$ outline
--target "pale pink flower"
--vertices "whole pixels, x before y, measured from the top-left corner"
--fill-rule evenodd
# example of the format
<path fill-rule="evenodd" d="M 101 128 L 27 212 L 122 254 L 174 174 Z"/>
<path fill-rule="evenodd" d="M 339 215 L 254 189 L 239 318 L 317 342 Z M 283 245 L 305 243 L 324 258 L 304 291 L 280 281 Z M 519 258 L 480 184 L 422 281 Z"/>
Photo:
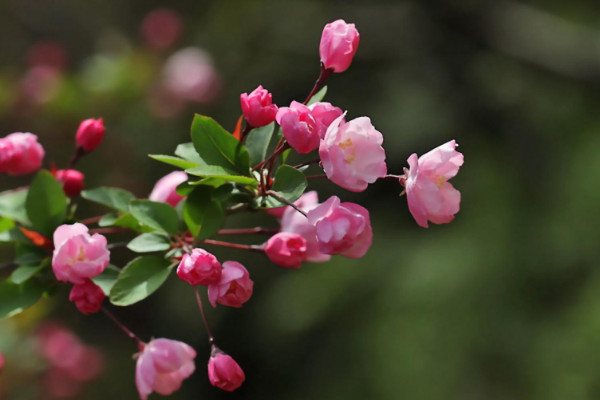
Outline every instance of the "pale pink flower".
<path fill-rule="evenodd" d="M 54 232 L 54 249 L 52 263 L 52 267 L 56 278 L 60 281 L 67 281 L 76 284 L 84 283 L 87 278 L 92 278 L 102 273 L 109 263 L 110 253 L 107 247 L 107 241 L 105 237 L 99 234 L 90 235 L 86 226 L 80 223 L 76 223 L 71 225 L 61 225 Z"/>
<path fill-rule="evenodd" d="M 282 130 L 282 134 L 292 148 L 301 154 L 308 153 L 314 150 L 319 146 L 320 134 L 320 124 L 313 116 L 309 108 L 300 103 L 293 101 L 289 107 L 281 107 L 277 113 L 276 119 Z"/>
<path fill-rule="evenodd" d="M 164 85 L 171 94 L 182 100 L 202 103 L 210 101 L 214 99 L 219 90 L 220 83 L 218 74 L 213 64 L 212 58 L 208 53 L 201 49 L 193 47 L 187 47 L 172 54 L 165 63 L 164 68 Z"/>
<path fill-rule="evenodd" d="M 385 162 L 385 152 L 382 146 L 383 138 L 382 134 L 374 128 L 368 117 L 360 117 L 348 122 L 343 122 L 343 116 L 339 116 L 329 127 L 319 146 L 319 155 L 326 174 L 331 181 L 348 190 L 355 192 L 364 191 L 369 184 L 386 175 L 387 169 Z"/>
<path fill-rule="evenodd" d="M 330 69 L 337 73 L 345 71 L 350 65 L 359 45 L 360 36 L 353 23 L 347 24 L 344 20 L 340 19 L 326 25 L 322 34 L 319 50 L 321 61 L 326 69 Z"/>
<path fill-rule="evenodd" d="M 18 132 L 10 134 L 1 140 L 0 150 L 3 154 L 0 158 L 0 170 L 12 175 L 19 175 L 28 174 L 37 171 L 41 166 L 45 153 L 43 147 L 38 142 L 37 136 L 31 133 L 22 133 Z"/>
<path fill-rule="evenodd" d="M 316 228 L 316 233 L 319 245 L 320 251 L 327 254 L 340 254 L 352 258 L 359 258 L 365 255 L 372 242 L 372 230 L 368 210 L 361 206 L 350 202 L 341 203 L 338 197 L 332 196 L 325 202 L 308 212 L 308 219 Z"/>
<path fill-rule="evenodd" d="M 174 207 L 185 197 L 180 195 L 176 191 L 177 186 L 187 180 L 188 178 L 186 173 L 182 171 L 175 171 L 168 174 L 157 181 L 149 197 L 150 200 L 160 202 L 164 202 Z"/>
<path fill-rule="evenodd" d="M 101 143 L 105 134 L 105 128 L 102 118 L 96 119 L 91 118 L 82 121 L 80 124 L 76 133 L 76 145 L 83 148 L 86 152 L 90 152 L 97 148 Z"/>
<path fill-rule="evenodd" d="M 221 264 L 214 255 L 203 249 L 196 248 L 190 253 L 184 254 L 177 269 L 177 274 L 179 278 L 191 285 L 208 285 L 216 283 L 220 280 L 222 269 Z"/>
<path fill-rule="evenodd" d="M 250 126 L 255 127 L 261 127 L 267 125 L 275 120 L 278 109 L 277 105 L 272 103 L 272 95 L 260 85 L 256 89 L 249 94 L 245 93 L 241 94 L 240 97 L 241 107 L 244 117 Z"/>
<path fill-rule="evenodd" d="M 212 385 L 229 392 L 233 391 L 240 387 L 245 380 L 245 375 L 242 369 L 232 357 L 224 353 L 215 347 L 214 347 L 208 363 L 208 372 L 209 380 Z"/>
<path fill-rule="evenodd" d="M 194 349 L 188 345 L 182 342 L 163 338 L 155 339 L 144 345 L 141 353 L 138 357 L 136 367 L 136 385 L 141 399 L 146 400 L 148 396 L 154 391 L 163 395 L 169 395 L 179 389 L 183 380 L 187 378 L 194 372 L 195 368 L 194 360 L 196 353 Z"/>
<path fill-rule="evenodd" d="M 208 297 L 209 301 L 214 308 L 218 304 L 239 308 L 243 304 L 250 299 L 253 291 L 253 286 L 254 282 L 250 279 L 249 274 L 245 267 L 240 263 L 233 261 L 227 261 L 223 263 L 223 268 L 220 280 L 216 283 L 208 286 Z"/>
<path fill-rule="evenodd" d="M 99 311 L 105 298 L 105 294 L 100 287 L 90 280 L 87 279 L 82 283 L 74 285 L 71 290 L 69 296 L 69 301 L 74 302 L 76 307 L 81 313 L 86 314 L 95 313 Z"/>
<path fill-rule="evenodd" d="M 66 195 L 70 197 L 75 197 L 80 194 L 84 187 L 84 174 L 74 169 L 68 169 L 66 170 L 58 170 L 55 175 L 56 179 L 62 184 L 63 190 Z"/>
<path fill-rule="evenodd" d="M 272 262 L 280 266 L 288 268 L 300 268 L 302 263 L 306 259 L 307 251 L 306 240 L 300 235 L 296 233 L 284 232 L 279 232 L 271 237 L 266 243 L 265 249 L 265 253 Z"/>
<path fill-rule="evenodd" d="M 292 207 L 286 205 L 281 221 L 281 231 L 296 233 L 302 236 L 306 242 L 306 261 L 311 262 L 321 262 L 328 261 L 332 256 L 322 253 L 319 249 L 319 244 L 317 239 L 315 226 L 311 224 L 307 218 Z M 311 191 L 303 194 L 294 204 L 300 209 L 306 213 L 315 208 L 319 205 L 318 199 L 318 195 L 316 191 Z"/>
<path fill-rule="evenodd" d="M 320 134 L 321 138 L 323 138 L 332 122 L 344 114 L 342 110 L 338 107 L 334 106 L 330 103 L 326 102 L 317 102 L 308 106 L 313 116 L 320 124 Z"/>
<path fill-rule="evenodd" d="M 452 140 L 419 157 L 413 153 L 408 159 L 409 168 L 404 181 L 409 209 L 418 224 L 423 227 L 428 228 L 428 221 L 438 224 L 451 222 L 454 218 L 454 214 L 459 212 L 461 196 L 459 191 L 454 188 L 452 184 L 447 181 L 456 175 L 464 160 L 464 155 L 455 150 L 457 143 Z"/>

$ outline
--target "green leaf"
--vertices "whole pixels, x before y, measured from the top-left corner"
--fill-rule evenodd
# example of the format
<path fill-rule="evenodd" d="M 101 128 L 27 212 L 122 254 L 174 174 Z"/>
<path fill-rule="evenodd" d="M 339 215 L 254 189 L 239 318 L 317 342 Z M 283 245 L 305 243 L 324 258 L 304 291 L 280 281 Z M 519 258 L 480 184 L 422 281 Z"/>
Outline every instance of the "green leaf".
<path fill-rule="evenodd" d="M 307 186 L 307 182 L 303 173 L 288 165 L 283 165 L 278 168 L 275 176 L 272 188 L 271 190 L 278 193 L 282 197 L 291 202 L 297 200 L 303 193 Z M 268 196 L 267 201 L 267 206 L 272 207 L 279 207 L 286 204 L 272 196 Z"/>
<path fill-rule="evenodd" d="M 236 174 L 231 174 L 230 170 L 219 166 L 211 165 L 203 165 L 186 170 L 185 172 L 191 175 L 204 177 L 209 178 L 217 178 L 232 182 L 235 182 L 244 184 L 257 185 L 258 183 L 253 177 L 234 175 Z"/>
<path fill-rule="evenodd" d="M 159 288 L 165 282 L 169 275 L 174 264 L 170 266 L 168 261 L 161 257 L 153 256 L 146 256 L 136 258 L 126 265 L 120 273 L 117 280 L 111 290 L 109 297 L 112 304 L 119 306 L 127 306 L 143 300 Z"/>
<path fill-rule="evenodd" d="M 25 207 L 25 202 L 28 191 L 25 189 L 17 189 L 8 191 L 0 192 L 0 216 L 19 222 L 26 225 L 30 224 Z"/>
<path fill-rule="evenodd" d="M 245 147 L 234 137 L 210 117 L 203 116 L 196 114 L 192 123 L 191 134 L 194 146 L 203 164 L 213 166 L 221 167 L 225 175 L 236 176 L 242 175 L 246 177 L 249 173 L 249 154 Z"/>
<path fill-rule="evenodd" d="M 0 318 L 11 317 L 23 311 L 37 302 L 43 294 L 45 289 L 43 285 L 37 280 L 30 279 L 20 284 L 17 284 L 9 280 L 0 283 Z"/>
<path fill-rule="evenodd" d="M 153 232 L 151 233 L 145 233 L 138 236 L 128 243 L 127 248 L 135 252 L 140 253 L 168 250 L 171 247 L 168 238 L 162 234 Z"/>
<path fill-rule="evenodd" d="M 14 228 L 15 224 L 14 223 L 11 219 L 3 217 L 0 217 L 0 232 L 5 232 L 13 228 Z"/>
<path fill-rule="evenodd" d="M 173 207 L 165 203 L 159 202 L 155 202 L 148 200 L 135 200 L 130 203 L 130 209 L 131 213 L 141 224 L 146 225 L 156 230 L 162 231 L 167 233 L 176 234 L 178 230 L 178 218 L 177 213 Z"/>
<path fill-rule="evenodd" d="M 309 106 L 315 103 L 320 102 L 323 100 L 327 92 L 327 86 L 323 86 L 317 93 L 315 93 L 308 103 L 307 106 Z"/>
<path fill-rule="evenodd" d="M 82 191 L 81 196 L 88 200 L 102 204 L 110 208 L 127 213 L 129 210 L 129 203 L 136 198 L 132 193 L 122 189 L 109 187 L 99 187 L 94 189 Z"/>
<path fill-rule="evenodd" d="M 0 242 L 16 242 L 26 244 L 31 244 L 31 241 L 21 232 L 19 228 L 14 227 L 6 231 L 0 232 Z"/>
<path fill-rule="evenodd" d="M 102 218 L 98 223 L 99 227 L 116 226 L 128 228 L 135 231 L 140 231 L 141 229 L 139 222 L 129 213 L 121 215 L 115 214 L 105 214 Z"/>
<path fill-rule="evenodd" d="M 109 296 L 110 292 L 116 281 L 119 275 L 120 271 L 116 266 L 112 265 L 108 265 L 106 269 L 99 275 L 91 279 L 96 285 L 100 287 L 106 296 Z"/>
<path fill-rule="evenodd" d="M 198 165 L 204 163 L 196 151 L 192 142 L 187 143 L 183 143 L 178 145 L 175 151 L 175 155 L 180 157 L 187 161 Z"/>
<path fill-rule="evenodd" d="M 179 168 L 184 169 L 192 168 L 198 165 L 197 163 L 194 163 L 178 157 L 166 155 L 149 155 L 149 157 L 156 160 Z"/>
<path fill-rule="evenodd" d="M 246 147 L 248 151 L 251 163 L 253 166 L 258 164 L 266 158 L 267 151 L 273 135 L 275 123 L 274 122 L 262 127 L 252 129 L 249 133 L 245 141 Z"/>
<path fill-rule="evenodd" d="M 212 195 L 213 189 L 207 186 L 199 186 L 186 198 L 183 208 L 183 218 L 188 228 L 194 237 L 200 240 L 207 238 L 215 234 L 220 228 L 224 222 L 225 218 L 225 214 L 221 203 L 213 199 Z"/>
<path fill-rule="evenodd" d="M 47 171 L 40 171 L 36 176 L 28 192 L 25 202 L 26 211 L 34 229 L 44 235 L 51 236 L 55 229 L 57 227 L 64 222 L 67 214 L 67 198 L 61 186 L 55 178 Z"/>
<path fill-rule="evenodd" d="M 16 284 L 20 284 L 26 281 L 32 277 L 37 272 L 49 264 L 49 260 L 48 260 L 38 265 L 22 265 L 15 269 L 12 273 L 9 279 Z"/>

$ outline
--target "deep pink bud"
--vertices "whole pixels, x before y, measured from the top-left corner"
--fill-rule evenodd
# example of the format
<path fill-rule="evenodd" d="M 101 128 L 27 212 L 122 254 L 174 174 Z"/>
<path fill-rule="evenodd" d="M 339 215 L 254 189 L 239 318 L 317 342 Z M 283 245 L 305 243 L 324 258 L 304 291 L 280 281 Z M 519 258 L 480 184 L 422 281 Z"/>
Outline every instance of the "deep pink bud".
<path fill-rule="evenodd" d="M 410 169 L 407 171 L 405 184 L 407 200 L 410 212 L 420 226 L 428 228 L 428 220 L 436 224 L 447 223 L 454 219 L 454 215 L 459 211 L 461 196 L 459 191 L 454 188 L 452 184 L 447 181 L 456 175 L 460 167 L 464 162 L 464 156 L 455 150 L 457 143 L 452 140 L 419 157 L 413 153 L 408 159 Z"/>
<path fill-rule="evenodd" d="M 228 355 L 217 350 L 216 353 L 213 349 L 213 353 L 210 358 L 208 364 L 208 372 L 209 380 L 212 385 L 229 392 L 233 391 L 240 387 L 245 380 L 245 375 L 242 369 L 233 358 Z"/>
<path fill-rule="evenodd" d="M 329 127 L 319 146 L 319 155 L 326 174 L 331 181 L 348 190 L 356 192 L 364 191 L 369 184 L 386 175 L 387 169 L 385 162 L 385 152 L 382 146 L 383 138 L 381 133 L 374 128 L 368 117 L 360 117 L 348 122 L 343 122 L 343 116 L 339 116 Z"/>
<path fill-rule="evenodd" d="M 302 154 L 311 152 L 319 146 L 320 134 L 320 124 L 313 116 L 310 109 L 303 104 L 293 101 L 289 107 L 281 107 L 277 113 L 276 119 L 281 127 L 283 135 L 293 149 Z"/>
<path fill-rule="evenodd" d="M 278 107 L 274 104 L 272 104 L 272 95 L 260 85 L 256 89 L 249 94 L 245 93 L 240 95 L 241 108 L 245 119 L 251 127 L 261 127 L 267 125 L 275 120 L 276 115 L 278 111 Z"/>
<path fill-rule="evenodd" d="M 174 207 L 184 198 L 175 191 L 178 185 L 186 181 L 188 177 L 186 173 L 182 171 L 175 171 L 170 173 L 158 180 L 149 196 L 149 200 L 167 203 Z"/>
<path fill-rule="evenodd" d="M 22 133 L 19 132 L 10 134 L 4 138 L 0 139 L 0 173 L 5 172 L 12 175 L 19 175 L 28 174 L 37 171 L 41 166 L 45 153 L 43 148 L 38 142 L 37 136 L 31 133 Z"/>
<path fill-rule="evenodd" d="M 360 36 L 353 23 L 347 24 L 344 20 L 340 19 L 326 25 L 323 31 L 319 49 L 321 61 L 326 69 L 330 69 L 337 73 L 345 71 L 350 65 L 359 45 Z"/>
<path fill-rule="evenodd" d="M 72 169 L 66 170 L 58 170 L 55 175 L 57 180 L 62 184 L 63 190 L 67 196 L 72 197 L 78 196 L 84 187 L 84 174 L 79 171 Z"/>
<path fill-rule="evenodd" d="M 223 263 L 223 268 L 220 280 L 216 283 L 208 286 L 208 297 L 212 306 L 216 308 L 216 303 L 227 306 L 239 308 L 243 304 L 250 299 L 253 291 L 253 286 L 254 282 L 250 279 L 249 274 L 245 267 L 240 263 L 233 261 L 227 261 Z"/>
<path fill-rule="evenodd" d="M 189 254 L 185 253 L 177 269 L 177 274 L 179 278 L 191 285 L 208 285 L 216 283 L 220 280 L 222 270 L 222 266 L 214 255 L 203 249 L 196 248 Z"/>
<path fill-rule="evenodd" d="M 53 238 L 54 242 L 54 249 L 52 261 L 52 267 L 56 278 L 60 281 L 66 281 L 76 284 L 84 283 L 88 278 L 92 278 L 102 273 L 109 263 L 110 253 L 107 247 L 107 241 L 105 237 L 99 234 L 90 235 L 86 226 L 80 223 L 76 223 L 71 225 L 61 225 L 54 232 Z"/>
<path fill-rule="evenodd" d="M 352 258 L 359 258 L 365 255 L 372 242 L 372 230 L 368 210 L 361 206 L 353 203 L 348 202 L 340 203 L 340 199 L 336 196 L 332 196 L 325 202 L 308 212 L 308 219 L 316 228 L 316 233 L 319 244 L 320 251 L 327 254 L 340 254 Z"/>
<path fill-rule="evenodd" d="M 88 279 L 87 279 L 82 283 L 74 285 L 69 294 L 69 300 L 75 303 L 75 305 L 81 313 L 86 314 L 95 313 L 99 311 L 105 298 L 105 295 L 101 288 Z"/>
<path fill-rule="evenodd" d="M 148 396 L 154 391 L 163 395 L 169 395 L 179 389 L 183 380 L 187 378 L 194 372 L 195 368 L 194 360 L 196 353 L 194 349 L 188 345 L 182 342 L 163 338 L 159 338 L 150 341 L 143 349 L 137 360 L 136 369 L 136 385 L 141 399 L 146 400 Z"/>
<path fill-rule="evenodd" d="M 91 152 L 101 144 L 105 133 L 105 129 L 102 118 L 97 119 L 87 119 L 81 122 L 76 133 L 76 143 L 78 147 L 82 147 L 87 152 Z"/>
<path fill-rule="evenodd" d="M 288 268 L 300 268 L 303 261 L 306 260 L 307 254 L 307 244 L 305 239 L 300 235 L 296 233 L 285 232 L 281 232 L 272 236 L 267 242 L 264 250 L 269 259 L 274 263 L 280 266 Z"/>

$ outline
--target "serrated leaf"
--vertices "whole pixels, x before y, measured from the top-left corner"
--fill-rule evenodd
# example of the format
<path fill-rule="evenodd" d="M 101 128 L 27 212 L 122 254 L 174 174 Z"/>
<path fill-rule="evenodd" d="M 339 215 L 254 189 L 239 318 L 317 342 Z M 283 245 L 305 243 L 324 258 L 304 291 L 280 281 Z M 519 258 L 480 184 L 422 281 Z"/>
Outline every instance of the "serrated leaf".
<path fill-rule="evenodd" d="M 119 306 L 127 306 L 143 300 L 159 288 L 167 279 L 171 270 L 174 265 L 169 266 L 169 262 L 162 257 L 150 256 L 145 256 L 136 258 L 126 265 L 120 273 L 110 292 L 109 298 L 112 304 Z"/>
<path fill-rule="evenodd" d="M 188 228 L 194 237 L 200 240 L 207 238 L 215 234 L 220 228 L 224 222 L 225 214 L 221 203 L 212 198 L 212 193 L 213 189 L 209 187 L 199 186 L 186 198 L 183 210 L 183 218 Z"/>
<path fill-rule="evenodd" d="M 149 155 L 149 157 L 158 161 L 174 166 L 179 168 L 184 169 L 192 168 L 198 165 L 197 163 L 194 163 L 178 157 L 166 155 Z"/>
<path fill-rule="evenodd" d="M 226 180 L 226 181 L 239 183 L 252 185 L 256 186 L 258 183 L 253 177 L 234 175 L 231 174 L 231 171 L 220 166 L 210 165 L 202 165 L 186 170 L 185 172 L 191 175 L 197 176 L 201 176 L 207 178 L 214 178 Z"/>
<path fill-rule="evenodd" d="M 138 236 L 129 242 L 127 246 L 130 250 L 139 253 L 151 252 L 168 250 L 171 246 L 168 238 L 164 235 L 157 233 L 153 232 L 151 233 L 145 233 Z"/>
<path fill-rule="evenodd" d="M 88 200 L 102 204 L 110 208 L 127 213 L 129 212 L 129 203 L 136 198 L 132 193 L 122 189 L 109 187 L 99 187 L 94 189 L 81 191 L 81 196 Z"/>
<path fill-rule="evenodd" d="M 273 136 L 275 123 L 273 122 L 265 126 L 253 129 L 249 132 L 245 142 L 246 147 L 248 151 L 251 163 L 253 166 L 258 164 L 265 159 L 269 145 Z"/>
<path fill-rule="evenodd" d="M 44 285 L 40 282 L 34 279 L 30 279 L 20 284 L 17 284 L 9 280 L 0 283 L 0 319 L 13 316 L 23 311 L 37 302 L 43 294 L 45 289 Z"/>
<path fill-rule="evenodd" d="M 37 231 L 47 236 L 51 236 L 55 229 L 57 227 L 64 222 L 67 214 L 67 198 L 61 186 L 53 176 L 47 171 L 40 171 L 36 176 L 28 192 L 25 202 L 25 206 L 29 220 L 30 220 L 35 231 Z"/>
<path fill-rule="evenodd" d="M 275 192 L 280 196 L 291 202 L 297 200 L 302 194 L 307 187 L 307 183 L 304 174 L 291 166 L 285 165 L 281 165 L 277 170 L 271 190 Z M 268 196 L 266 202 L 268 207 L 279 207 L 287 204 L 272 196 Z"/>
<path fill-rule="evenodd" d="M 307 105 L 308 106 L 309 106 L 315 103 L 320 102 L 323 100 L 327 92 L 327 86 L 323 86 L 317 93 L 315 93 L 309 101 Z"/>
<path fill-rule="evenodd" d="M 130 203 L 130 210 L 132 215 L 142 224 L 166 233 L 176 234 L 178 230 L 178 218 L 177 213 L 173 207 L 165 203 L 146 200 L 135 200 Z"/>
<path fill-rule="evenodd" d="M 120 271 L 116 266 L 112 265 L 108 265 L 106 269 L 99 275 L 91 279 L 96 285 L 100 287 L 106 296 L 110 296 L 110 292 L 116 281 L 119 275 Z"/>
<path fill-rule="evenodd" d="M 14 221 L 16 221 L 26 225 L 30 224 L 25 207 L 25 200 L 27 196 L 27 189 L 17 189 L 8 191 L 0 192 L 0 215 Z"/>

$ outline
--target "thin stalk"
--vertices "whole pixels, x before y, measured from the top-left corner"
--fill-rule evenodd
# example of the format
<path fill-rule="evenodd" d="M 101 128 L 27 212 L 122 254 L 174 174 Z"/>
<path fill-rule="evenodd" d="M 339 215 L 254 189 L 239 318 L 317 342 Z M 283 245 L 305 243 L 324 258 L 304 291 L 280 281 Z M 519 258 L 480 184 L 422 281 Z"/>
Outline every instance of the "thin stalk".
<path fill-rule="evenodd" d="M 310 100 L 316 93 L 324 84 L 327 78 L 333 73 L 333 69 L 326 69 L 322 63 L 321 64 L 320 75 L 316 81 L 314 86 L 309 94 L 305 100 L 303 104 L 307 105 Z"/>
<path fill-rule="evenodd" d="M 66 169 L 72 169 L 76 164 L 80 158 L 86 154 L 85 150 L 81 147 L 78 146 L 68 164 Z"/>
<path fill-rule="evenodd" d="M 201 298 L 197 286 L 195 286 L 194 289 L 197 302 L 202 318 L 204 326 L 208 336 L 208 340 L 209 344 L 214 345 L 215 340 L 209 325 L 205 312 Z"/>
<path fill-rule="evenodd" d="M 209 244 L 226 247 L 239 249 L 252 251 L 261 253 L 265 251 L 260 247 L 262 246 L 254 245 L 248 245 L 221 241 L 209 239 L 206 239 L 201 241 L 201 243 Z"/>
<path fill-rule="evenodd" d="M 216 232 L 220 235 L 241 234 L 273 234 L 279 232 L 279 230 L 274 228 L 255 227 L 251 228 L 227 229 L 222 229 Z"/>
<path fill-rule="evenodd" d="M 318 159 L 315 159 L 299 164 L 295 166 L 293 167 L 297 169 L 298 169 L 302 167 L 310 165 L 319 163 L 321 161 L 320 158 L 316 158 Z"/>
<path fill-rule="evenodd" d="M 280 201 L 290 206 L 305 217 L 308 218 L 306 213 L 298 207 L 292 202 L 291 202 L 280 195 L 276 192 L 272 191 L 268 191 L 267 194 L 272 196 L 279 200 Z"/>
<path fill-rule="evenodd" d="M 146 344 L 122 323 L 109 311 L 104 307 L 102 307 L 102 311 L 134 342 L 138 347 L 139 348 L 141 348 Z"/>

